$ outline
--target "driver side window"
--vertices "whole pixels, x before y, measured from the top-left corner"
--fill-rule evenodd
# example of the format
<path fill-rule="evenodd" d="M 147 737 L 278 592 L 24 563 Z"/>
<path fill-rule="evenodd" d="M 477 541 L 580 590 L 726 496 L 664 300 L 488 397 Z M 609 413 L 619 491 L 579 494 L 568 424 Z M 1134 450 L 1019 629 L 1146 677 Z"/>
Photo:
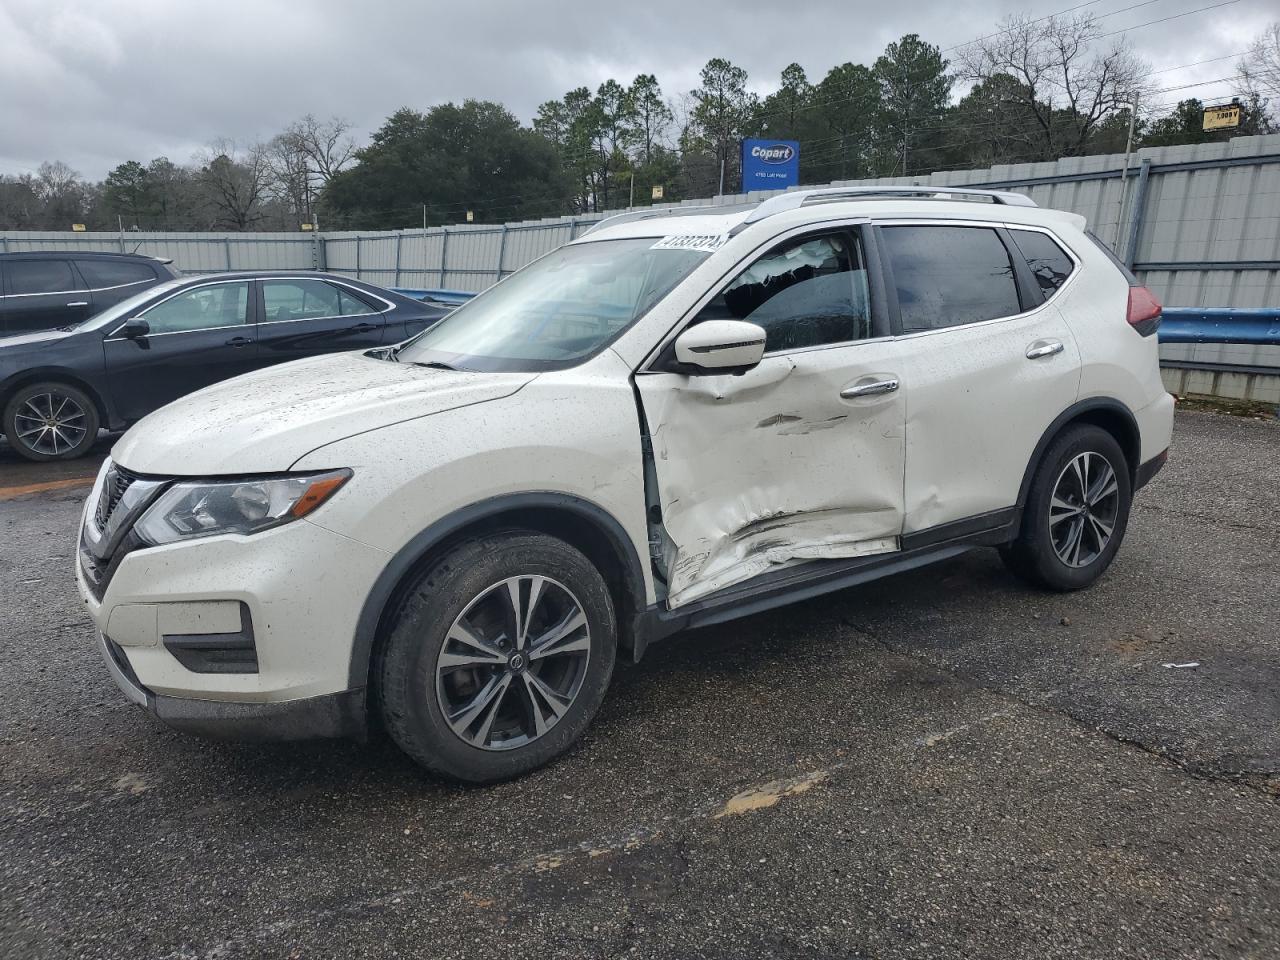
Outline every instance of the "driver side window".
<path fill-rule="evenodd" d="M 841 231 L 792 239 L 770 250 L 745 269 L 699 312 L 693 323 L 714 319 L 736 319 L 757 324 L 767 332 L 766 353 L 855 341 L 872 336 L 865 261 L 855 233 Z"/>
<path fill-rule="evenodd" d="M 178 294 L 143 312 L 141 316 L 147 321 L 152 334 L 192 331 L 242 325 L 247 321 L 248 281 L 217 283 L 197 287 Z"/>

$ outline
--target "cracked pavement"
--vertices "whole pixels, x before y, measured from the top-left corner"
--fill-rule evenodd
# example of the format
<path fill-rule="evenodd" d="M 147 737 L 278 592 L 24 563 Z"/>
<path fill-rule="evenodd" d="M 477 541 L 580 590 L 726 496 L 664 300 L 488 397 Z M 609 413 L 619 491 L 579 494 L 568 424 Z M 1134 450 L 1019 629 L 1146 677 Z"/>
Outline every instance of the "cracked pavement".
<path fill-rule="evenodd" d="M 1180 412 L 1171 463 L 1139 497 L 1117 564 L 1094 589 L 1071 595 L 1039 594 L 1012 579 L 991 550 L 659 644 L 638 667 L 623 667 L 583 744 L 560 762 L 518 782 L 476 790 L 429 779 L 385 742 L 254 746 L 205 743 L 167 730 L 125 702 L 105 674 L 75 595 L 70 568 L 80 490 L 57 489 L 0 502 L 0 675 L 0 957 L 749 957 L 1268 957 L 1280 955 L 1280 628 L 1280 424 Z"/>

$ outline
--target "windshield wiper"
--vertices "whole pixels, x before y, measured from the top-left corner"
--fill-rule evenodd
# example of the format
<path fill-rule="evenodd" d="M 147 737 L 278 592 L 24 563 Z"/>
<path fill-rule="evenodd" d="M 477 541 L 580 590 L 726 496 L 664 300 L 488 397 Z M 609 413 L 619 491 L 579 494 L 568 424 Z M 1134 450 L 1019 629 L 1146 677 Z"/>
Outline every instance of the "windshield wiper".
<path fill-rule="evenodd" d="M 441 361 L 425 361 L 423 362 L 411 362 L 411 365 L 428 368 L 439 369 L 453 371 L 460 371 L 460 368 Z"/>

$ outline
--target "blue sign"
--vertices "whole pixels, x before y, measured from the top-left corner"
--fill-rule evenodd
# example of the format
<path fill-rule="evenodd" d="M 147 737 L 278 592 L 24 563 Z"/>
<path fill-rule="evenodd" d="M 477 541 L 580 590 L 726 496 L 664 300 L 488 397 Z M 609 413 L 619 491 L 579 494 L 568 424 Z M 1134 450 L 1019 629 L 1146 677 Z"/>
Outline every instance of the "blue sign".
<path fill-rule="evenodd" d="M 799 143 L 794 141 L 781 141 L 757 139 L 744 139 L 741 144 L 742 158 L 742 192 L 782 189 L 799 184 Z"/>

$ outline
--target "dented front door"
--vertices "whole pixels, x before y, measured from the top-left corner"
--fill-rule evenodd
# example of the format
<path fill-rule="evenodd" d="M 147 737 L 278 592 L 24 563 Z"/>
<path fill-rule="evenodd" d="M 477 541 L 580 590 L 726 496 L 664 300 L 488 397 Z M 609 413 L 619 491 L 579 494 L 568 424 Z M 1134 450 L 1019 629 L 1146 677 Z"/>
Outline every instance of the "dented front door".
<path fill-rule="evenodd" d="M 870 340 L 767 355 L 758 367 L 742 375 L 691 376 L 671 373 L 644 373 L 636 378 L 651 439 L 670 608 L 679 606 L 782 565 L 805 560 L 854 557 L 897 550 L 903 519 L 905 386 L 884 393 L 884 385 L 898 379 L 891 340 Z"/>

